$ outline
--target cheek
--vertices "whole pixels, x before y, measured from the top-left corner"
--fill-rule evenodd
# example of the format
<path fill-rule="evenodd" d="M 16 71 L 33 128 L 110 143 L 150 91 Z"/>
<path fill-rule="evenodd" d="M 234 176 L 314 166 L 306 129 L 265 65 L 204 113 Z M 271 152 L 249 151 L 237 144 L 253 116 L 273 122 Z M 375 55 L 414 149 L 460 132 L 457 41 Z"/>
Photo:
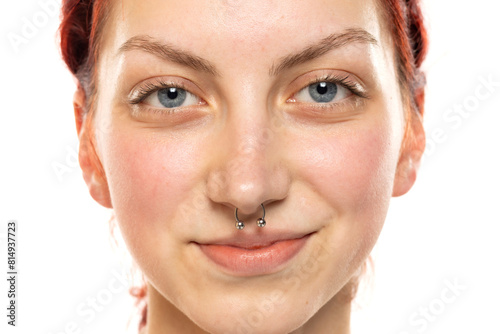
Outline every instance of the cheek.
<path fill-rule="evenodd" d="M 322 273 L 318 275 L 317 292 L 323 302 L 328 300 L 346 284 L 367 257 L 375 244 L 384 223 L 391 196 L 399 149 L 398 134 L 394 133 L 390 122 L 368 122 L 355 126 L 346 124 L 346 129 L 319 136 L 317 133 L 293 143 L 298 163 L 295 173 L 300 174 L 305 187 L 314 191 L 309 196 L 331 217 L 319 234 L 319 239 L 325 254 L 329 254 L 322 268 Z M 325 289 L 325 285 L 331 288 Z"/>
<path fill-rule="evenodd" d="M 391 196 L 399 148 L 398 135 L 394 134 L 390 122 L 378 121 L 373 124 L 368 123 L 320 136 L 316 134 L 293 145 L 302 149 L 297 151 L 300 156 L 300 172 L 305 180 L 333 212 L 333 216 L 340 222 L 345 222 L 344 227 L 349 228 L 349 234 L 358 232 L 380 229 L 386 214 Z"/>
<path fill-rule="evenodd" d="M 171 139 L 167 140 L 159 136 L 147 136 L 136 130 L 128 133 L 122 130 L 111 133 L 104 147 L 105 153 L 105 166 L 114 210 L 124 235 L 132 244 L 147 240 L 150 245 L 160 241 L 159 237 L 166 231 L 172 231 L 172 227 L 167 220 L 169 213 L 175 214 L 175 211 L 195 186 L 200 163 L 193 152 L 196 148 L 196 144 L 190 141 L 175 141 Z"/>

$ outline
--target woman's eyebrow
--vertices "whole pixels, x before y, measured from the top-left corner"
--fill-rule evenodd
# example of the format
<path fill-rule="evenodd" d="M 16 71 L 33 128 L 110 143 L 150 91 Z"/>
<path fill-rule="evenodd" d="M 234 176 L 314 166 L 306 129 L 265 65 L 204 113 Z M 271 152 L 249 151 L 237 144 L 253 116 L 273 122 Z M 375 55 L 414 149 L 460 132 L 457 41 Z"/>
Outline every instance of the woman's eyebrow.
<path fill-rule="evenodd" d="M 291 54 L 281 58 L 277 65 L 272 65 L 269 71 L 269 76 L 276 76 L 284 70 L 312 60 L 321 56 L 335 49 L 351 44 L 358 43 L 378 45 L 376 38 L 364 29 L 354 28 L 345 30 L 341 33 L 334 33 L 314 44 L 308 46 L 299 52 Z M 128 51 L 135 50 L 140 50 L 154 55 L 162 59 L 180 64 L 191 68 L 197 71 L 201 71 L 216 76 L 220 76 L 214 64 L 207 60 L 191 53 L 161 42 L 148 35 L 138 35 L 132 37 L 122 44 L 118 50 L 118 54 Z"/>
<path fill-rule="evenodd" d="M 378 45 L 377 39 L 371 34 L 364 29 L 356 28 L 350 28 L 341 33 L 334 33 L 320 40 L 320 41 L 305 48 L 301 51 L 282 57 L 278 64 L 279 65 L 273 65 L 269 71 L 270 76 L 276 76 L 284 70 L 312 60 L 321 56 L 335 49 L 337 49 L 346 45 L 357 43 Z"/>
<path fill-rule="evenodd" d="M 154 55 L 160 58 L 189 67 L 197 71 L 205 72 L 218 77 L 218 73 L 214 65 L 209 61 L 183 50 L 178 49 L 168 44 L 163 43 L 147 35 L 137 35 L 129 39 L 121 45 L 118 51 L 118 54 L 128 51 L 135 50 L 141 50 Z"/>

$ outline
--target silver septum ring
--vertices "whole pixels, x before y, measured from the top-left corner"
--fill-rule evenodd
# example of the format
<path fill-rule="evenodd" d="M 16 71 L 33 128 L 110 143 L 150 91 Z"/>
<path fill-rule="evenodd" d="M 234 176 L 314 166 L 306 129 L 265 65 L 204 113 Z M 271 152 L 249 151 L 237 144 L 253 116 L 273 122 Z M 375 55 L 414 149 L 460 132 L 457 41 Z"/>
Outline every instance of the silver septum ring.
<path fill-rule="evenodd" d="M 235 217 L 236 221 L 235 225 L 238 230 L 242 230 L 245 226 L 244 222 L 239 219 L 238 216 L 238 208 L 235 208 Z M 265 216 L 265 208 L 263 204 L 261 204 L 261 207 L 263 211 L 262 217 L 258 219 L 257 220 L 257 226 L 259 227 L 263 227 L 266 225 Z"/>

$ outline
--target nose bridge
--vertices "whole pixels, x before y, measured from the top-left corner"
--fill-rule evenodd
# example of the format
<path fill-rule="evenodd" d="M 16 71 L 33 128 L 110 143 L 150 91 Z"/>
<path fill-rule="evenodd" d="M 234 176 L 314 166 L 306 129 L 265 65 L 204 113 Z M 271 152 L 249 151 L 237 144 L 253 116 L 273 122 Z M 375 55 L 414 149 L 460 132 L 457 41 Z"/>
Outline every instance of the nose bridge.
<path fill-rule="evenodd" d="M 229 131 L 231 140 L 231 147 L 227 158 L 228 164 L 226 167 L 231 178 L 233 189 L 230 190 L 246 193 L 249 196 L 261 197 L 260 192 L 264 191 L 264 184 L 268 175 L 272 162 L 269 158 L 269 152 L 271 148 L 270 143 L 264 140 L 263 133 L 264 128 L 260 122 L 261 116 L 256 116 L 254 120 L 236 120 L 232 123 Z"/>
<path fill-rule="evenodd" d="M 218 152 L 217 159 L 214 163 L 208 179 L 208 188 L 210 196 L 214 201 L 237 208 L 243 214 L 249 214 L 259 210 L 260 204 L 267 201 L 281 199 L 286 193 L 286 185 L 279 181 L 284 179 L 278 175 L 284 173 L 278 169 L 279 159 L 279 153 L 274 152 L 278 138 L 276 133 L 272 130 L 269 123 L 270 115 L 265 99 L 261 98 L 259 101 L 254 97 L 251 102 L 243 99 L 227 104 L 226 116 L 221 129 L 221 135 L 218 142 L 219 146 L 215 148 Z"/>

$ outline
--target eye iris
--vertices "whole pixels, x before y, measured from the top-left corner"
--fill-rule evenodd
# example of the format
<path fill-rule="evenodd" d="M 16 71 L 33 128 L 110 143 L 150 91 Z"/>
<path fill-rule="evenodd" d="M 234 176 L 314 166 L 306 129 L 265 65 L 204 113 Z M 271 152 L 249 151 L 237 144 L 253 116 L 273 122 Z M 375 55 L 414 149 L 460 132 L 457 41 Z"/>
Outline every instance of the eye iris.
<path fill-rule="evenodd" d="M 173 87 L 162 89 L 158 91 L 158 99 L 162 105 L 168 108 L 173 108 L 178 107 L 182 105 L 186 99 L 186 92 L 184 89 Z"/>
<path fill-rule="evenodd" d="M 333 83 L 327 82 L 318 82 L 320 83 L 313 84 L 309 86 L 309 93 L 311 97 L 315 102 L 322 103 L 326 103 L 330 102 L 334 99 L 337 94 L 337 85 Z"/>

